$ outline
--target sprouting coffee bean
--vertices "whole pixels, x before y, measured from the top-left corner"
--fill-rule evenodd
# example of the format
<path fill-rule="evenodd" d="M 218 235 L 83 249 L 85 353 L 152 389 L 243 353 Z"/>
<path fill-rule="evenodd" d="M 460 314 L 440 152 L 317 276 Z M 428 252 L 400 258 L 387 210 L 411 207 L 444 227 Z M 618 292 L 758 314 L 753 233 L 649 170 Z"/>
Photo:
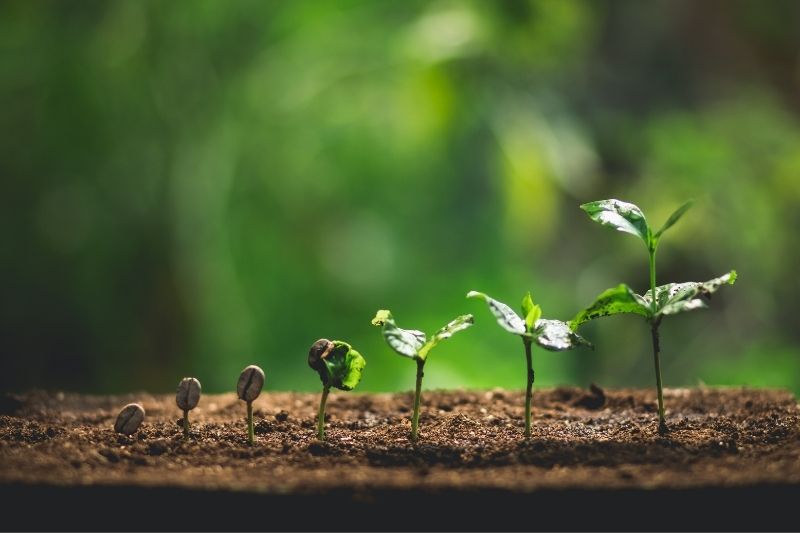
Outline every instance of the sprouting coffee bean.
<path fill-rule="evenodd" d="M 252 402 L 260 395 L 265 379 L 265 375 L 262 369 L 255 365 L 250 365 L 244 369 L 240 375 L 237 385 L 237 392 L 239 399 L 248 402 Z"/>
<path fill-rule="evenodd" d="M 324 368 L 324 364 L 323 360 L 332 350 L 335 346 L 334 343 L 327 339 L 322 338 L 316 341 L 310 348 L 308 356 L 308 365 L 313 369 L 319 371 Z"/>
<path fill-rule="evenodd" d="M 120 412 L 116 420 L 114 427 L 115 432 L 127 435 L 131 435 L 137 431 L 144 419 L 145 415 L 145 410 L 140 404 L 132 403 L 125 406 Z"/>
<path fill-rule="evenodd" d="M 188 411 L 194 409 L 197 405 L 199 401 L 201 393 L 201 384 L 196 378 L 183 378 L 179 384 L 176 395 L 176 402 L 178 407 L 184 411 Z"/>

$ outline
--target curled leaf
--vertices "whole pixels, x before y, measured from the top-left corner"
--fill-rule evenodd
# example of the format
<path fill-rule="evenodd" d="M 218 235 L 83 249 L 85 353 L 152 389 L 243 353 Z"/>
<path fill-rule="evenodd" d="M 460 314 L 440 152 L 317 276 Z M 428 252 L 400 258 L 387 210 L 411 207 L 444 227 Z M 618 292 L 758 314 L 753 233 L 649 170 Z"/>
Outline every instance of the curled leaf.
<path fill-rule="evenodd" d="M 386 310 L 379 310 L 373 319 L 372 324 L 378 326 L 382 326 L 383 335 L 387 343 L 394 351 L 403 356 L 415 359 L 419 357 L 419 350 L 426 344 L 426 337 L 423 332 L 416 330 L 407 330 L 397 327 L 390 311 Z"/>
<path fill-rule="evenodd" d="M 599 295 L 594 302 L 580 312 L 570 321 L 569 326 L 573 331 L 582 324 L 597 318 L 618 314 L 627 313 L 631 313 L 640 315 L 649 318 L 652 314 L 647 301 L 635 293 L 625 284 L 621 284 L 616 287 L 608 289 Z"/>
<path fill-rule="evenodd" d="M 470 291 L 467 295 L 468 298 L 479 298 L 484 300 L 492 313 L 496 318 L 499 325 L 505 330 L 515 334 L 522 335 L 526 333 L 526 328 L 525 321 L 518 315 L 507 305 L 483 293 L 475 291 Z"/>
<path fill-rule="evenodd" d="M 582 345 L 592 347 L 591 343 L 573 331 L 567 323 L 557 320 L 543 319 L 539 319 L 535 324 L 532 334 L 534 341 L 540 346 L 551 351 L 560 351 L 572 349 Z"/>
<path fill-rule="evenodd" d="M 594 221 L 622 232 L 630 233 L 639 237 L 649 246 L 651 238 L 651 232 L 644 215 L 640 208 L 634 204 L 614 199 L 609 199 L 586 203 L 580 206 Z"/>
<path fill-rule="evenodd" d="M 326 367 L 328 375 L 328 381 L 325 385 L 348 391 L 356 387 L 360 381 L 366 362 L 362 355 L 351 347 L 348 343 L 341 341 L 332 341 L 333 349 L 322 359 Z"/>

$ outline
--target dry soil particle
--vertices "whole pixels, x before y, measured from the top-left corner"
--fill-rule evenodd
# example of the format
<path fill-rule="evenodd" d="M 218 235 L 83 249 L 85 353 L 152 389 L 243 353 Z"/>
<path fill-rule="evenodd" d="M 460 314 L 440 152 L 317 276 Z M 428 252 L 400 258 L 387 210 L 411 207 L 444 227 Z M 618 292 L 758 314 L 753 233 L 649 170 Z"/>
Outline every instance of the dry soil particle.
<path fill-rule="evenodd" d="M 135 395 L 100 397 L 36 392 L 3 398 L 0 419 L 0 497 L 5 504 L 4 528 L 254 529 L 605 529 L 800 528 L 794 511 L 800 495 L 800 411 L 793 395 L 782 391 L 734 389 L 675 389 L 664 391 L 671 431 L 666 437 L 657 433 L 653 391 L 561 388 L 536 392 L 532 439 L 523 440 L 523 393 L 503 391 L 424 392 L 419 443 L 408 442 L 411 394 L 332 394 L 328 404 L 328 442 L 320 442 L 315 438 L 316 394 L 264 393 L 254 402 L 256 445 L 247 446 L 244 404 L 233 394 L 204 396 L 192 414 L 192 434 L 188 442 L 182 438 L 181 414 L 172 395 Z M 138 433 L 127 437 L 111 430 L 119 407 L 135 400 L 143 405 L 148 416 Z M 122 497 L 136 502 L 145 511 L 121 524 L 112 519 Z M 50 512 L 29 513 L 32 504 Z"/>

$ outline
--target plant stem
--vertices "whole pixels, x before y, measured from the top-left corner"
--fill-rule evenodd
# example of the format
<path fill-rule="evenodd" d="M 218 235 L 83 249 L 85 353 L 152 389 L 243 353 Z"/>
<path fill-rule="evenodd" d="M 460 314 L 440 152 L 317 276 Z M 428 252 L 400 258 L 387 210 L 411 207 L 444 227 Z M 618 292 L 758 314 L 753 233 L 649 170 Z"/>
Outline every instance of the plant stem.
<path fill-rule="evenodd" d="M 651 330 L 655 367 L 657 389 L 658 401 L 658 409 L 659 423 L 658 427 L 659 433 L 666 433 L 668 430 L 665 419 L 665 413 L 663 400 L 662 383 L 660 364 L 660 350 L 659 333 L 658 329 L 660 324 L 660 320 L 654 320 L 651 325 Z"/>
<path fill-rule="evenodd" d="M 319 408 L 317 430 L 318 428 L 318 439 L 324 441 L 325 439 L 325 408 L 326 402 L 329 392 L 329 387 L 325 386 L 322 392 Z"/>
<path fill-rule="evenodd" d="M 531 433 L 532 400 L 534 377 L 534 372 L 532 362 L 532 343 L 530 339 L 523 338 L 523 342 L 525 347 L 527 366 L 526 401 L 525 406 L 525 438 L 531 438 Z"/>
<path fill-rule="evenodd" d="M 425 359 L 417 359 L 416 387 L 415 392 L 414 406 L 412 420 L 411 440 L 416 442 L 418 438 L 419 411 L 420 405 L 422 380 L 424 375 L 423 371 L 425 362 Z"/>
<path fill-rule="evenodd" d="M 184 410 L 183 425 L 183 429 L 184 439 L 188 439 L 189 435 L 189 424 L 188 415 L 189 411 L 188 410 Z"/>
<path fill-rule="evenodd" d="M 651 323 L 651 334 L 652 338 L 656 379 L 658 404 L 658 412 L 659 420 L 658 429 L 661 434 L 666 433 L 668 430 L 665 419 L 665 413 L 663 401 L 663 396 L 662 381 L 660 365 L 660 345 L 658 327 L 659 329 L 661 318 L 654 318 L 657 310 L 656 289 L 656 269 L 655 265 L 656 243 L 649 245 L 650 295 L 651 293 L 651 306 L 653 317 Z"/>
<path fill-rule="evenodd" d="M 254 432 L 253 415 L 252 402 L 247 402 L 247 410 L 248 432 L 248 444 L 253 445 L 254 443 Z"/>

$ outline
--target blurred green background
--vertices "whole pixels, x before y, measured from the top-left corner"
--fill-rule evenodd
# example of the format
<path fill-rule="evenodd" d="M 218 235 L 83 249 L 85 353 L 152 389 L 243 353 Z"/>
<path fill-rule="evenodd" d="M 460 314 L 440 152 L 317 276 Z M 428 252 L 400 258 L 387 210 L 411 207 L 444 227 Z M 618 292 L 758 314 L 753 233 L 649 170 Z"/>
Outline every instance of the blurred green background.
<path fill-rule="evenodd" d="M 615 196 L 639 204 L 657 226 L 686 198 L 697 198 L 696 206 L 666 237 L 659 250 L 659 282 L 705 280 L 736 267 L 740 282 L 714 296 L 711 309 L 669 318 L 662 327 L 663 370 L 666 386 L 741 384 L 800 389 L 799 314 L 800 202 L 800 3 L 796 2 L 390 1 L 19 2 L 0 3 L 0 270 L 0 389 L 40 387 L 95 392 L 172 391 L 181 376 L 197 375 L 207 391 L 231 391 L 242 367 L 255 362 L 266 370 L 268 389 L 318 390 L 318 378 L 306 365 L 307 348 L 320 336 L 350 340 L 369 360 L 360 391 L 412 389 L 414 365 L 390 352 L 370 320 L 378 308 L 391 308 L 400 326 L 432 331 L 460 313 L 475 313 L 477 325 L 437 347 L 425 372 L 427 387 L 525 387 L 524 358 L 520 341 L 498 328 L 483 303 L 463 298 L 473 288 L 516 305 L 529 288 L 549 318 L 569 318 L 603 289 L 624 281 L 643 293 L 648 284 L 646 249 L 637 239 L 599 227 L 577 208 L 582 202 Z M 648 326 L 636 316 L 600 320 L 582 330 L 598 349 L 554 354 L 536 350 L 537 385 L 654 386 Z"/>

